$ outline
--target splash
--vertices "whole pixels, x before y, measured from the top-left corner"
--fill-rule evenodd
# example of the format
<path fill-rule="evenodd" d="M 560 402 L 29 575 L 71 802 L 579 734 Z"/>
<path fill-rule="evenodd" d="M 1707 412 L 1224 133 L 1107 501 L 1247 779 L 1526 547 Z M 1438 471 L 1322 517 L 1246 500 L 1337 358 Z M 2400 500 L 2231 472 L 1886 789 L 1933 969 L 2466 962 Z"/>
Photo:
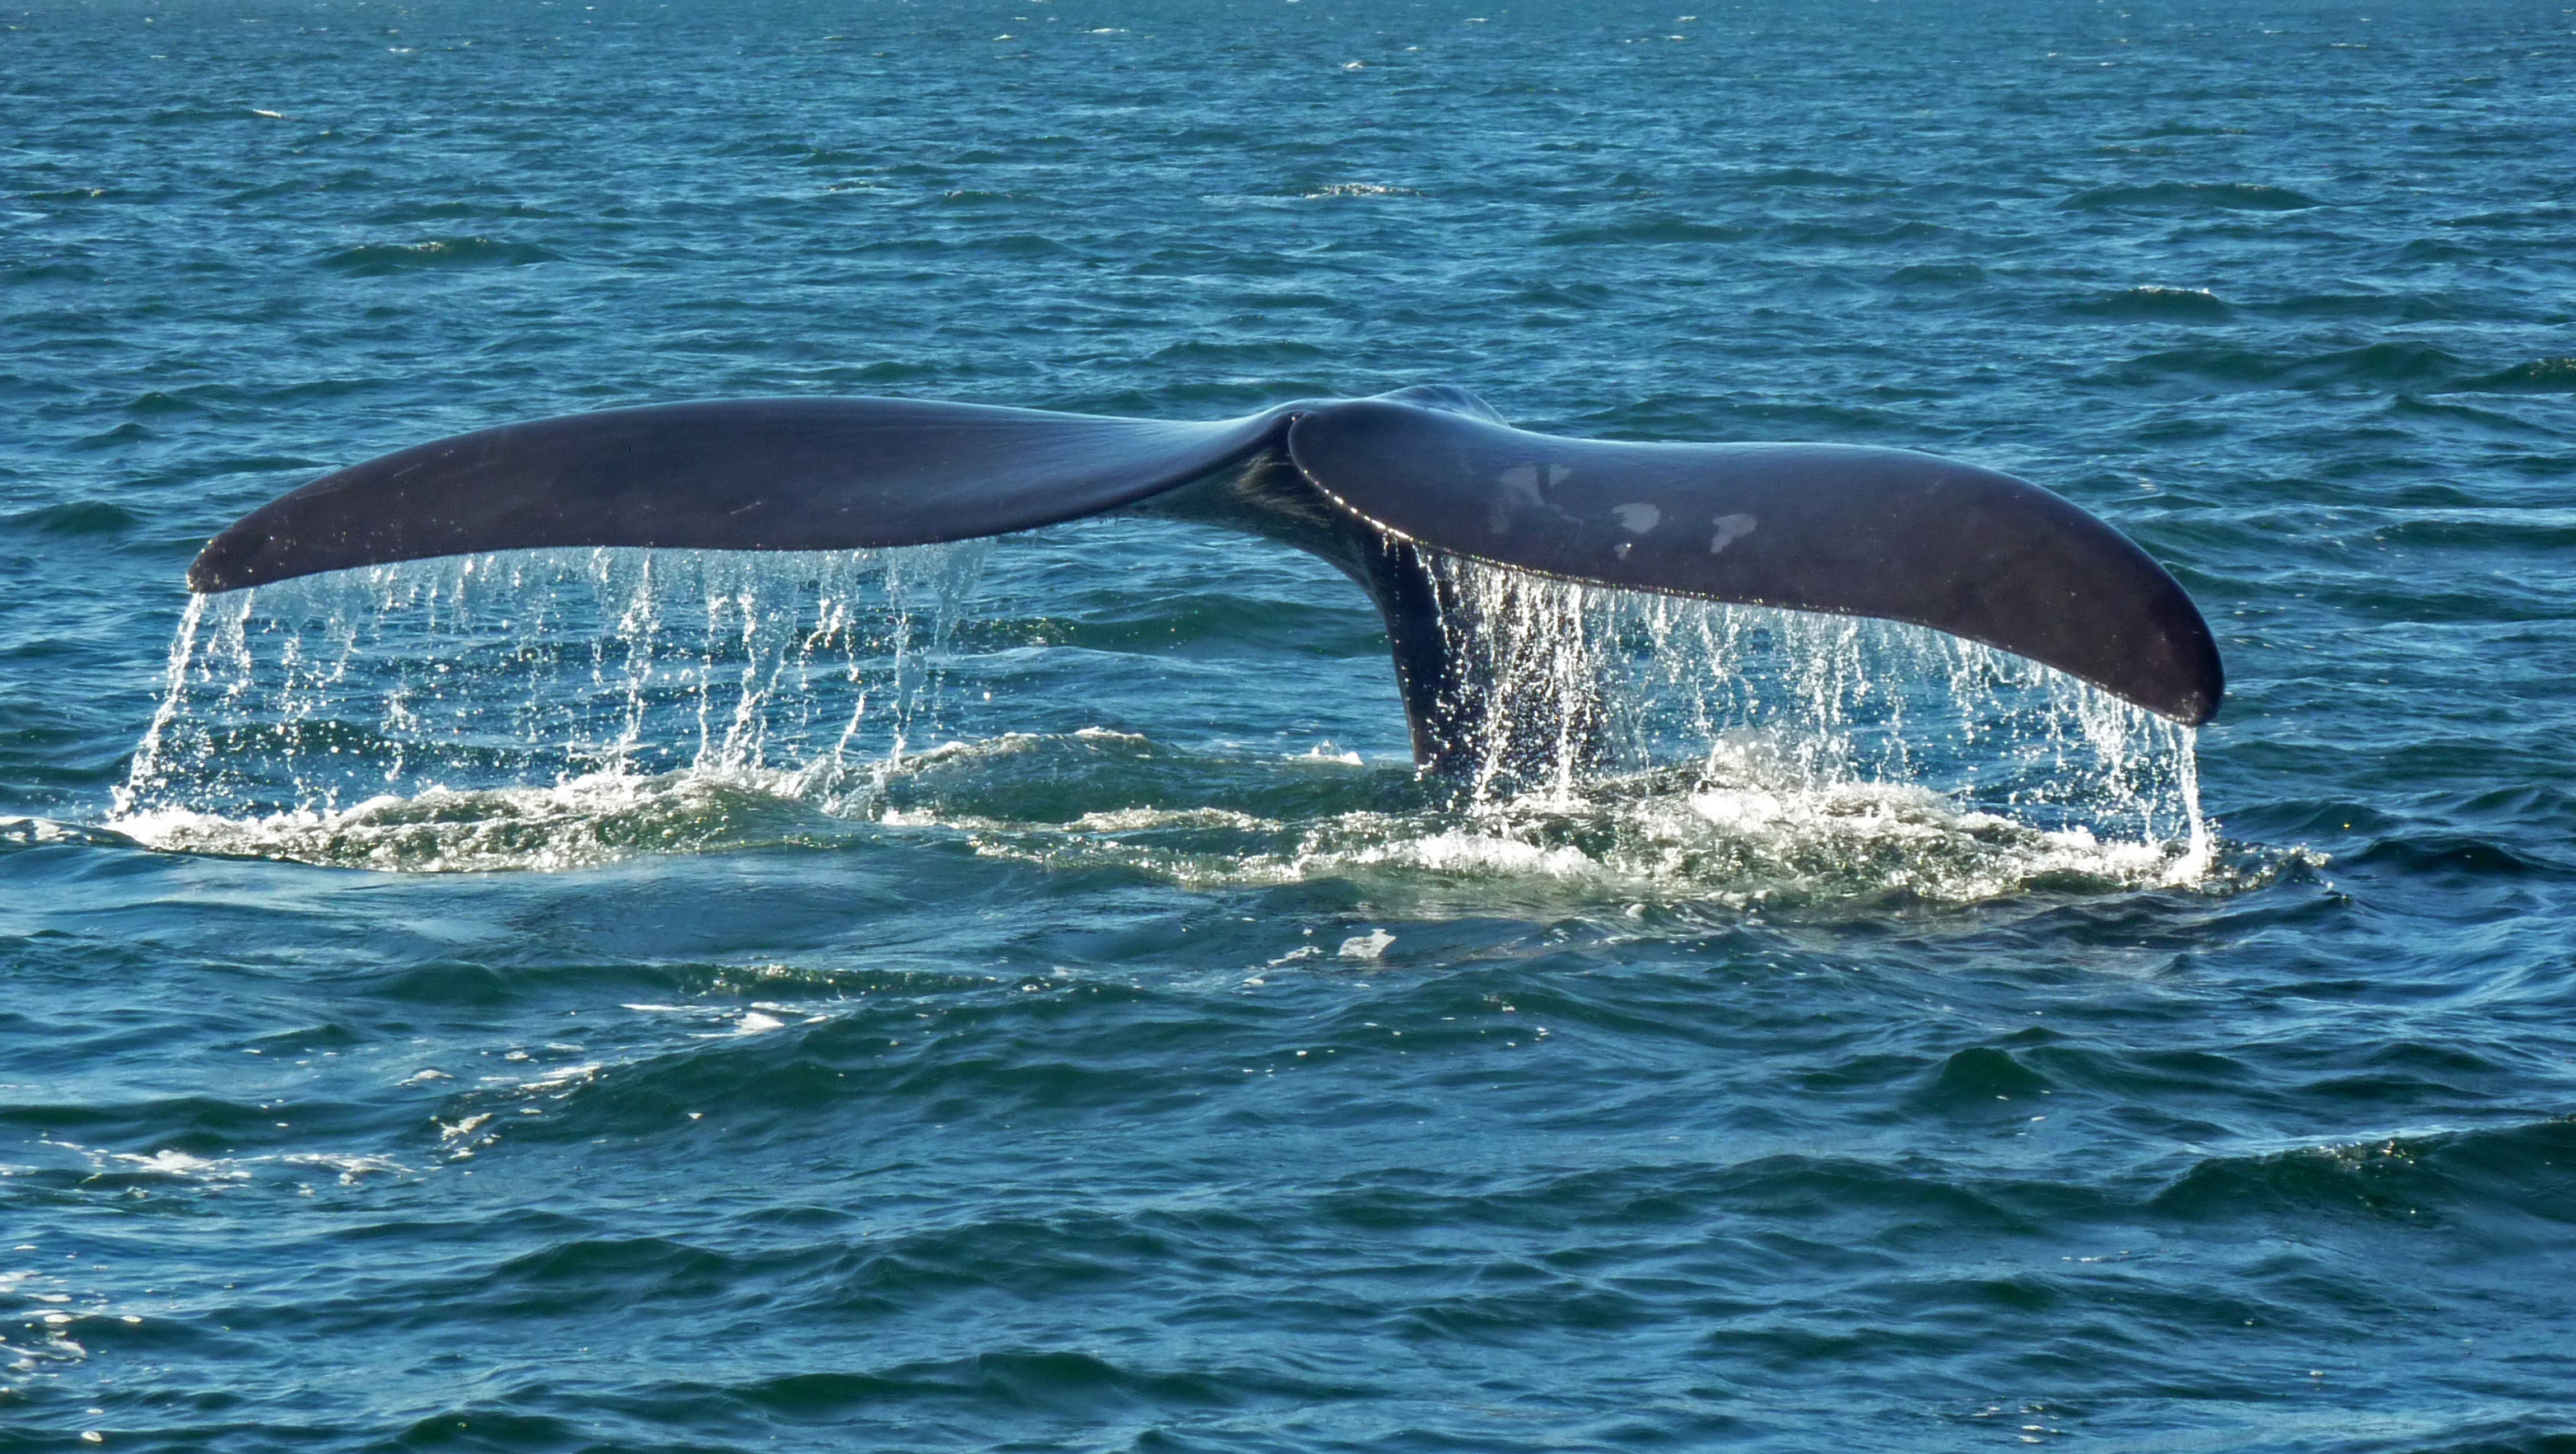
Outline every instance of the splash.
<path fill-rule="evenodd" d="M 1895 623 L 1623 592 L 1448 557 L 1435 561 L 1449 649 L 1468 658 L 1488 689 L 1470 792 L 1480 811 L 1499 819 L 1563 810 L 1599 796 L 1601 782 L 1696 758 L 1698 775 L 1685 800 L 1717 822 L 1822 825 L 1863 815 L 1892 821 L 1943 806 L 2069 835 L 2068 842 L 2114 840 L 2154 849 L 2177 883 L 2197 879 L 2210 863 L 2212 835 L 2199 805 L 2195 732 L 2043 665 L 1937 631 Z"/>
<path fill-rule="evenodd" d="M 417 823 L 514 821 L 551 842 L 565 822 L 601 823 L 711 792 L 813 798 L 833 811 L 903 764 L 919 736 L 938 729 L 948 632 L 990 549 L 973 543 L 889 551 L 764 556 L 607 550 L 515 553 L 338 573 L 191 603 L 171 649 L 164 695 L 112 806 L 114 826 L 154 844 L 216 850 L 248 824 L 296 858 L 322 838 L 339 844 Z M 536 855 L 529 866 L 566 866 L 615 855 L 614 831 L 591 851 Z M 505 831 L 492 848 L 434 866 L 500 866 L 519 852 Z"/>
<path fill-rule="evenodd" d="M 972 544 L 885 552 L 761 556 L 613 551 L 535 553 L 379 568 L 193 602 L 170 651 L 167 688 L 115 803 L 114 829 L 153 846 L 399 871 L 573 868 L 641 855 L 921 833 L 964 840 L 983 856 L 1063 867 L 1113 865 L 1196 886 L 1360 879 L 1381 897 L 1442 891 L 1632 902 L 1975 901 L 2053 884 L 2079 890 L 2200 882 L 2214 847 L 2198 804 L 2193 734 L 2037 664 L 1916 627 L 1617 592 L 1450 559 L 1437 562 L 1447 637 L 1488 682 L 1476 769 L 1463 782 L 1417 781 L 1404 765 L 1332 749 L 1252 761 L 1117 732 L 1017 732 L 988 701 L 1010 655 L 957 648 L 987 549 Z"/>

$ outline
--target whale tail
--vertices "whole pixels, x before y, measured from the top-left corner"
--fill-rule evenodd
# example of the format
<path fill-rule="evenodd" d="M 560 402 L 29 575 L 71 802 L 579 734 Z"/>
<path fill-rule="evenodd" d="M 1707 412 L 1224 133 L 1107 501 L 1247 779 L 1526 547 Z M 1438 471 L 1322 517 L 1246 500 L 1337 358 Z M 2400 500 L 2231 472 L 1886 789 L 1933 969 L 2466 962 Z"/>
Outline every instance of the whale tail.
<path fill-rule="evenodd" d="M 1905 450 L 1810 444 L 1650 444 L 1569 439 L 1513 429 L 1464 389 L 1431 385 L 1369 399 L 1292 403 L 1226 422 L 1166 422 L 891 399 L 775 399 L 650 406 L 516 424 L 417 446 L 327 475 L 258 508 L 213 538 L 188 572 L 192 590 L 218 593 L 362 564 L 563 545 L 783 551 L 880 548 L 976 538 L 1119 510 L 1209 521 L 1252 531 L 1322 555 L 1354 577 L 1385 616 L 1418 763 L 1453 772 L 1478 759 L 1493 679 L 1434 560 L 1449 555 L 1567 580 L 1712 600 L 1886 619 L 1925 626 L 2041 662 L 2186 725 L 2209 721 L 2223 697 L 2223 668 L 2207 625 L 2177 581 L 2117 531 L 2056 495 L 1992 470 Z"/>

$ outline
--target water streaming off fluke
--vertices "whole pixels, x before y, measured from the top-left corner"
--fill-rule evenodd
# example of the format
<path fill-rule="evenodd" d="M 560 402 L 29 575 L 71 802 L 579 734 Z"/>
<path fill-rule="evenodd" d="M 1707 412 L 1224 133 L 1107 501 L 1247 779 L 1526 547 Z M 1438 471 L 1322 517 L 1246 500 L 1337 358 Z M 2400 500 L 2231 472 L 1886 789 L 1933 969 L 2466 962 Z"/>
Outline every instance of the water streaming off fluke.
<path fill-rule="evenodd" d="M 1976 900 L 2048 885 L 2090 890 L 2198 881 L 2212 856 L 2196 797 L 2192 733 L 2046 668 L 1923 629 L 1603 590 L 1443 560 L 1449 635 L 1494 685 L 1479 769 L 1462 781 L 1420 780 L 1390 753 L 1251 756 L 1177 721 L 1145 733 L 1039 722 L 1013 693 L 1013 664 L 1042 647 L 978 590 L 989 547 L 972 545 L 792 556 L 619 551 L 533 553 L 377 568 L 196 601 L 171 648 L 168 689 L 117 802 L 116 828 L 153 846 L 388 870 L 564 869 L 636 855 L 940 835 L 994 857 L 1063 867 L 1114 866 L 1192 885 L 1262 884 L 1336 875 L 1397 895 L 1502 879 L 1578 900 Z"/>

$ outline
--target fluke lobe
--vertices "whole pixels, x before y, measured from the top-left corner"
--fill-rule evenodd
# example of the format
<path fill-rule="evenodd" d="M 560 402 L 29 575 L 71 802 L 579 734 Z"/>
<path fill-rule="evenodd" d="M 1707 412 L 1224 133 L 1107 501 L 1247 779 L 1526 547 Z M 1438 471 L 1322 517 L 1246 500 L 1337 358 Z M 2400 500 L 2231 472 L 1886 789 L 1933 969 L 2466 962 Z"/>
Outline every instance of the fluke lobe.
<path fill-rule="evenodd" d="M 1516 705 L 1492 700 L 1493 674 L 1434 556 L 1461 556 L 1552 577 L 1713 600 L 1880 618 L 1926 626 L 2042 662 L 2184 724 L 2209 721 L 2223 696 L 2222 665 L 2206 623 L 2176 580 L 2110 526 L 2047 491 L 1991 470 L 1910 451 L 1840 445 L 1633 443 L 1568 439 L 1514 429 L 1465 389 L 1425 385 L 1365 399 L 1291 402 L 1235 421 L 1169 422 L 882 398 L 740 400 L 630 408 L 510 425 L 420 445 L 324 476 L 252 512 L 213 538 L 189 570 L 192 590 L 218 593 L 346 567 L 457 554 L 578 545 L 774 551 L 882 548 L 958 541 L 1119 510 L 1226 525 L 1316 552 L 1355 578 L 1384 614 L 1419 764 L 1443 772 L 1489 762 L 1489 733 Z"/>

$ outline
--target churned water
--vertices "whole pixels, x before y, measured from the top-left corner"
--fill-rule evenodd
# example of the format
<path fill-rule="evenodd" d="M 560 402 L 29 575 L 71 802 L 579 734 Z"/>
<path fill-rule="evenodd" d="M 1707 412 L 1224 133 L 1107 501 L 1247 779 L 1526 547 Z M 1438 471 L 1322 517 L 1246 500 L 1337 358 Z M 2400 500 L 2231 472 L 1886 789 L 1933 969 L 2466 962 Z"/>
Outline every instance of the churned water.
<path fill-rule="evenodd" d="M 2576 767 L 2576 11 L 2550 3 L 1565 5 L 1140 0 L 682 5 L 22 2 L 0 17 L 0 771 L 0 1448 L 1532 1449 L 1665 1448 L 2576 1449 Z M 1581 773 L 1417 781 L 1376 617 L 1328 565 L 1202 528 L 1105 518 L 970 546 L 829 556 L 555 551 L 412 564 L 191 601 L 181 573 L 214 529 L 322 470 L 450 432 L 588 408 L 699 397 L 879 393 L 1197 419 L 1442 380 L 1539 429 L 1610 438 L 1815 439 L 1933 449 L 2040 481 L 2117 524 L 2176 572 L 2213 621 L 2232 676 L 2220 721 L 2193 734 L 2015 659 L 1908 628 L 1620 595 L 1447 564 L 1492 671 L 1607 727 L 1607 759 Z"/>

